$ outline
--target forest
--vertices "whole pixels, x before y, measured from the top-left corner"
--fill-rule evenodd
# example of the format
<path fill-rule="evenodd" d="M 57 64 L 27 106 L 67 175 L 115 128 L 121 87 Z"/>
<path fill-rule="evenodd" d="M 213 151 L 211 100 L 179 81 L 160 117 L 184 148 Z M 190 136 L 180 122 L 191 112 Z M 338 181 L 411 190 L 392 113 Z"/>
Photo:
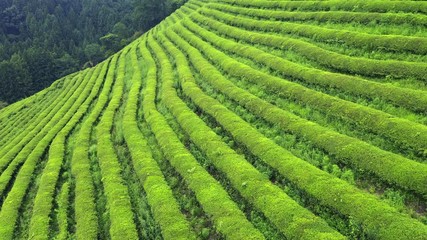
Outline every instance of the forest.
<path fill-rule="evenodd" d="M 1 0 L 0 5 L 0 109 L 6 105 L 33 94 L 49 86 L 54 80 L 76 71 L 93 66 L 113 54 L 161 21 L 178 7 L 183 4 L 184 0 L 37 0 L 33 1 L 19 0 Z"/>

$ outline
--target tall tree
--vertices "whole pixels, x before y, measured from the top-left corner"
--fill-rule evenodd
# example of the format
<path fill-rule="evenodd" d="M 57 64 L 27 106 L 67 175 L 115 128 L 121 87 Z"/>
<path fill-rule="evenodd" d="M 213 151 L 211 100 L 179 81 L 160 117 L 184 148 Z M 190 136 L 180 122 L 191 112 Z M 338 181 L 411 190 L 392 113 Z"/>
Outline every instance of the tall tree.
<path fill-rule="evenodd" d="M 142 29 L 146 31 L 158 24 L 160 21 L 166 17 L 168 13 L 167 4 L 168 0 L 135 0 L 134 5 L 134 12 L 133 10 L 134 20 L 137 28 Z"/>
<path fill-rule="evenodd" d="M 2 99 L 9 99 L 9 102 L 12 102 L 24 97 L 26 97 L 29 92 L 30 94 L 30 84 L 27 79 L 31 79 L 30 74 L 27 69 L 28 69 L 26 62 L 23 57 L 18 54 L 14 54 L 10 60 L 11 61 L 4 61 L 0 62 L 0 82 L 2 83 L 0 89 L 0 96 L 2 96 Z"/>

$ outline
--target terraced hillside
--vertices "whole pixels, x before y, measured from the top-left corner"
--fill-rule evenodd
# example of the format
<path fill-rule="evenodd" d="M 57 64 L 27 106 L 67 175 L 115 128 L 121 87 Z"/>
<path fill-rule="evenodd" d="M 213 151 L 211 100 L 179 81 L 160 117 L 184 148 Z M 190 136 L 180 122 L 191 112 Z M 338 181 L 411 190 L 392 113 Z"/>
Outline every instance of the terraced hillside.
<path fill-rule="evenodd" d="M 427 239 L 427 114 L 427 1 L 374 1 L 354 0 L 342 1 L 192 0 L 155 28 L 98 66 L 71 75 L 57 81 L 47 89 L 0 111 L 0 239 L 311 239 Z"/>

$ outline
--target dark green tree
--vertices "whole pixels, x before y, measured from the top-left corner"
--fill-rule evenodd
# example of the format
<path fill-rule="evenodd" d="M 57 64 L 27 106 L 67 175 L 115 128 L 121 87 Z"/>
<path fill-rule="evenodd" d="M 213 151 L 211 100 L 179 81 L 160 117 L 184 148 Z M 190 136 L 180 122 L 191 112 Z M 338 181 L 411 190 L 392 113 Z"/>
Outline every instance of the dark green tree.
<path fill-rule="evenodd" d="M 28 64 L 28 71 L 31 77 L 32 81 L 32 86 L 31 91 L 34 92 L 38 91 L 50 85 L 53 79 L 59 78 L 58 70 L 58 66 L 55 62 L 54 58 L 53 53 L 41 48 L 31 48 L 26 50 L 24 54 L 24 58 Z"/>
<path fill-rule="evenodd" d="M 121 49 L 121 41 L 120 37 L 116 34 L 112 33 L 108 33 L 108 34 L 100 38 L 100 40 L 102 44 L 102 50 L 108 55 L 114 54 L 116 52 Z"/>
<path fill-rule="evenodd" d="M 136 28 L 146 31 L 153 27 L 166 17 L 168 13 L 167 4 L 168 0 L 135 0 L 134 5 L 133 17 Z"/>
<path fill-rule="evenodd" d="M 84 52 L 86 56 L 89 61 L 91 66 L 95 65 L 97 63 L 103 59 L 104 55 L 103 50 L 102 52 L 101 47 L 98 43 L 87 44 L 84 50 Z"/>
<path fill-rule="evenodd" d="M 4 61 L 0 62 L 0 100 L 6 102 L 12 102 L 27 96 L 30 92 L 31 83 L 27 80 L 31 79 L 30 74 L 28 71 L 27 65 L 23 57 L 18 54 L 14 54 L 9 61 Z"/>

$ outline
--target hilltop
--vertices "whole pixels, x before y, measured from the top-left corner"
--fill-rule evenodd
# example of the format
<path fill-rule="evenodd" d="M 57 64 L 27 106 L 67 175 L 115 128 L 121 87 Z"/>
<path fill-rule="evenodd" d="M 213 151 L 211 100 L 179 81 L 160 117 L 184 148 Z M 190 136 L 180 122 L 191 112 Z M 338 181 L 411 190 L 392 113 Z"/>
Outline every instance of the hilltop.
<path fill-rule="evenodd" d="M 352 0 L 346 1 L 191 0 L 158 25 L 98 65 L 66 76 L 34 95 L 0 110 L 0 237 L 4 239 L 311 239 L 425 239 L 427 232 L 426 202 L 427 198 L 427 1 Z"/>

